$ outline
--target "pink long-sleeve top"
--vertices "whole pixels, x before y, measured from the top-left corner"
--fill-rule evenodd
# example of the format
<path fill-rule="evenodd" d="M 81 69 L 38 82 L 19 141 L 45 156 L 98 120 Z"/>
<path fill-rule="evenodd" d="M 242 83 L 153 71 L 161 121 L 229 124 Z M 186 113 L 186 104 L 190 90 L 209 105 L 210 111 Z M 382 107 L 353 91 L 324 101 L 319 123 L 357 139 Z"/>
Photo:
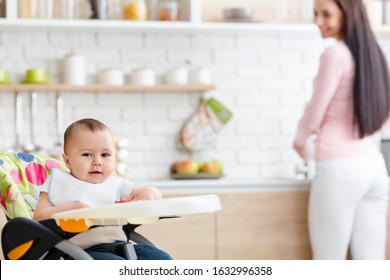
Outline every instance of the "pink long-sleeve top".
<path fill-rule="evenodd" d="M 320 65 L 318 73 L 314 81 L 314 93 L 299 123 L 295 141 L 298 146 L 304 147 L 309 136 L 313 134 L 317 135 L 315 150 L 315 160 L 325 160 L 344 157 L 357 156 L 371 156 L 374 146 L 371 140 L 367 137 L 363 138 L 359 138 L 358 128 L 353 121 L 353 84 L 355 72 L 354 60 L 351 53 L 343 41 L 339 41 L 334 45 L 327 48 L 323 53 L 320 60 Z"/>

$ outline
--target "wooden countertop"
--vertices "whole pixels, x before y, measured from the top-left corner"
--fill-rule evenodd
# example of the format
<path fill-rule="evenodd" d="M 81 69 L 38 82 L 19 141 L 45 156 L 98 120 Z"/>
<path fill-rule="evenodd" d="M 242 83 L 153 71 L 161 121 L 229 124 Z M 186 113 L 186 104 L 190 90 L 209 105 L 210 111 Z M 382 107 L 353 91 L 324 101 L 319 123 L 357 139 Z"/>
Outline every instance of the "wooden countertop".
<path fill-rule="evenodd" d="M 198 180 L 167 180 L 145 181 L 134 182 L 138 185 L 147 186 L 154 186 L 160 189 L 163 194 L 172 194 L 213 193 L 239 193 L 262 192 L 284 192 L 307 191 L 309 190 L 311 180 L 306 180 L 282 178 L 277 178 L 275 179 L 234 179 Z"/>
<path fill-rule="evenodd" d="M 279 178 L 271 178 L 265 179 L 226 179 L 204 180 L 162 180 L 140 181 L 135 181 L 136 185 L 147 186 L 154 186 L 160 189 L 163 194 L 187 194 L 230 193 L 255 193 L 278 192 L 302 192 L 309 191 L 311 180 L 307 179 Z M 389 192 L 390 190 L 390 177 L 389 179 Z"/>

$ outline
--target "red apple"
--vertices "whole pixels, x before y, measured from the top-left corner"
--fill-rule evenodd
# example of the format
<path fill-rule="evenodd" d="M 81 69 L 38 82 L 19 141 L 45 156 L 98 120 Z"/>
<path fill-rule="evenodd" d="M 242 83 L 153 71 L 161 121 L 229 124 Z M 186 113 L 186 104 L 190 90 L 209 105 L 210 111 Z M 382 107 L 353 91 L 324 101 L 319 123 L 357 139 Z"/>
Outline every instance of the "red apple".
<path fill-rule="evenodd" d="M 199 169 L 199 165 L 196 161 L 188 160 L 184 160 L 182 161 L 176 162 L 176 172 L 180 174 L 194 174 L 198 173 Z"/>
<path fill-rule="evenodd" d="M 207 162 L 205 163 L 204 163 L 200 170 L 202 172 L 213 174 L 219 174 L 220 172 L 219 173 L 220 168 L 218 164 L 214 162 Z"/>
<path fill-rule="evenodd" d="M 210 161 L 218 165 L 218 173 L 222 173 L 223 171 L 223 163 L 219 160 L 214 160 Z"/>

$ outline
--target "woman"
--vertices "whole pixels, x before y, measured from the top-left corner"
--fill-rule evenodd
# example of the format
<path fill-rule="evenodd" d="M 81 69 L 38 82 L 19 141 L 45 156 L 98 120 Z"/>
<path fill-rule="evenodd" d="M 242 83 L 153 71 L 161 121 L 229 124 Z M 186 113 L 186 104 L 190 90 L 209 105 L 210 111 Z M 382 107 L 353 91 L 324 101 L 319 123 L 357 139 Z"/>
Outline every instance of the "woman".
<path fill-rule="evenodd" d="M 300 121 L 294 143 L 294 148 L 301 157 L 305 159 L 305 143 L 311 134 L 317 135 L 315 155 L 317 170 L 310 192 L 308 217 L 310 238 L 314 259 L 345 259 L 350 246 L 353 259 L 384 259 L 386 247 L 386 221 L 388 184 L 386 167 L 382 156 L 370 137 L 374 133 L 382 128 L 388 119 L 390 110 L 390 87 L 388 67 L 384 56 L 377 43 L 370 27 L 363 2 L 359 0 L 315 0 L 315 22 L 319 28 L 323 38 L 335 38 L 337 42 L 325 50 L 321 57 L 319 71 L 315 80 L 313 96 Z"/>

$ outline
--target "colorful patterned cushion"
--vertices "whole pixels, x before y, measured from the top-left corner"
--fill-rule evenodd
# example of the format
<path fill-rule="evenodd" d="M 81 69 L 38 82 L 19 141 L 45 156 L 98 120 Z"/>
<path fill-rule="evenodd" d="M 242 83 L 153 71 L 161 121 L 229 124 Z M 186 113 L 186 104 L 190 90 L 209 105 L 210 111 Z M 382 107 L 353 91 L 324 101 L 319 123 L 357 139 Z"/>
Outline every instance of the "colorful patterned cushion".
<path fill-rule="evenodd" d="M 68 170 L 64 163 L 49 157 L 24 153 L 20 153 L 0 152 L 0 182 L 1 192 L 0 194 L 1 206 L 9 218 L 18 217 L 26 217 L 31 218 L 39 195 L 37 187 L 43 184 L 50 174 L 50 170 L 53 168 L 58 168 L 64 170 Z"/>

